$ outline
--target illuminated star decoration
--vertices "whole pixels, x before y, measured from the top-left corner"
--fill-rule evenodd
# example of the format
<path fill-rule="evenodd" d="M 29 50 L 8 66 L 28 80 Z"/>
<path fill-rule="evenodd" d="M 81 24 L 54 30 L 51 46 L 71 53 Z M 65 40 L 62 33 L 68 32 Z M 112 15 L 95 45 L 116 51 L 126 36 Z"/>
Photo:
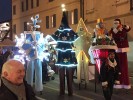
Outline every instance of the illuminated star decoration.
<path fill-rule="evenodd" d="M 64 61 L 66 64 L 68 61 L 68 59 L 65 58 Z"/>
<path fill-rule="evenodd" d="M 35 28 L 41 28 L 39 27 L 41 26 L 36 24 L 41 22 L 42 21 L 37 19 L 39 19 L 39 14 L 38 14 L 34 17 L 36 18 L 32 17 L 31 18 L 32 23 L 28 23 L 26 24 L 31 26 L 31 30 L 34 31 L 37 29 Z"/>
<path fill-rule="evenodd" d="M 67 39 L 67 37 L 63 36 L 62 39 L 64 41 L 68 40 Z"/>

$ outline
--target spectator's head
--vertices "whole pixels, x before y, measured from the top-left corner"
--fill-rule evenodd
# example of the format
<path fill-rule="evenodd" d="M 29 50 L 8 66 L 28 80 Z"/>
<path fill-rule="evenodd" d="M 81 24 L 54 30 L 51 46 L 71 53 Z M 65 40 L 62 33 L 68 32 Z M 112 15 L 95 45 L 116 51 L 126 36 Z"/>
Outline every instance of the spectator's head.
<path fill-rule="evenodd" d="M 108 51 L 108 55 L 109 59 L 113 60 L 115 57 L 115 50 L 112 50 L 112 49 Z"/>
<path fill-rule="evenodd" d="M 23 81 L 25 74 L 25 70 L 24 65 L 20 62 L 16 60 L 10 60 L 5 63 L 4 64 L 2 68 L 2 75 L 1 76 L 3 77 L 13 84 L 18 85 L 22 84 L 23 82 Z"/>
<path fill-rule="evenodd" d="M 120 24 L 121 26 L 121 20 L 119 19 L 115 19 L 113 24 L 115 25 L 113 26 L 117 28 Z"/>

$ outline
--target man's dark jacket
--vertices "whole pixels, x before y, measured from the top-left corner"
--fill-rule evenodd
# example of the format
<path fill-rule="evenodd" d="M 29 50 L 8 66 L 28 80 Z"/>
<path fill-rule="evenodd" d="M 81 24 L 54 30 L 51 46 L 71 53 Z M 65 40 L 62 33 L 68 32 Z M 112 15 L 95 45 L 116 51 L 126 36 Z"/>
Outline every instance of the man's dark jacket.
<path fill-rule="evenodd" d="M 4 85 L 1 79 L 0 80 L 0 100 L 18 100 L 17 96 Z M 29 85 L 24 81 L 26 93 L 26 100 L 39 100 L 36 98 L 31 86 Z"/>

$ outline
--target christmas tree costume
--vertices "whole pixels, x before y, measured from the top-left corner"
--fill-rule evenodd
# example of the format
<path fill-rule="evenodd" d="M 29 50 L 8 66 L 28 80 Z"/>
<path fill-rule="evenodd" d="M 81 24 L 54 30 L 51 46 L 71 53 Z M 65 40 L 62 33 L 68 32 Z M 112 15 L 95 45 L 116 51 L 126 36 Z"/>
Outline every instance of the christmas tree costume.
<path fill-rule="evenodd" d="M 54 64 L 59 67 L 59 71 L 60 85 L 60 95 L 64 95 L 65 93 L 65 69 L 66 71 L 67 82 L 68 90 L 68 95 L 72 95 L 73 93 L 72 87 L 73 71 L 73 67 L 74 69 L 77 65 L 77 61 L 75 56 L 75 52 L 73 50 L 74 46 L 73 43 L 77 38 L 78 37 L 76 33 L 68 26 L 68 24 L 66 16 L 66 12 L 64 10 L 63 15 L 60 27 L 59 28 L 52 36 L 53 38 L 57 43 L 56 49 L 57 51 L 57 62 Z"/>

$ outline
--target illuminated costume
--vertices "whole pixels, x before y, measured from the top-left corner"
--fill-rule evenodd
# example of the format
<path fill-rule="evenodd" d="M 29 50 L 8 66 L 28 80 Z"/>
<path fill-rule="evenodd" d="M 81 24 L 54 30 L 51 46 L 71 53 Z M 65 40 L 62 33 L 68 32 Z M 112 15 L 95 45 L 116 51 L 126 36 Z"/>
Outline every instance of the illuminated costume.
<path fill-rule="evenodd" d="M 41 91 L 43 90 L 42 81 L 42 57 L 43 59 L 42 55 L 43 57 L 44 46 L 43 39 L 41 42 L 41 39 L 39 44 L 39 39 L 42 38 L 38 36 L 40 36 L 40 32 L 36 31 L 32 32 L 34 33 L 27 34 L 25 35 L 29 35 L 31 36 L 31 34 L 35 34 L 36 37 L 35 40 L 33 39 L 32 41 L 32 36 L 31 39 L 29 42 L 30 43 L 24 43 L 22 47 L 24 50 L 28 50 L 26 51 L 28 56 L 30 59 L 29 63 L 27 67 L 26 74 L 26 79 L 27 83 L 31 85 L 32 86 L 33 86 L 33 82 L 34 72 L 35 70 L 35 90 L 37 91 Z M 34 43 L 36 39 L 36 42 L 38 43 L 32 44 L 33 41 Z"/>
<path fill-rule="evenodd" d="M 29 62 L 27 66 L 26 75 L 26 79 L 27 83 L 31 85 L 32 87 L 33 85 L 34 71 L 35 73 L 35 90 L 37 91 L 41 91 L 43 90 L 42 79 L 42 62 L 44 55 L 43 51 L 45 50 L 45 42 L 43 37 L 43 33 L 38 32 L 40 31 L 35 31 L 37 27 L 38 29 L 40 26 L 35 24 L 40 21 L 38 21 L 39 15 L 36 15 L 35 18 L 35 20 L 32 16 L 31 19 L 33 22 L 32 31 L 29 31 L 25 32 L 24 37 L 23 35 L 22 43 L 19 44 L 19 47 L 21 51 L 22 49 L 27 56 L 28 56 L 29 60 Z M 19 40 L 18 38 L 18 42 L 19 42 L 20 42 Z"/>
<path fill-rule="evenodd" d="M 67 82 L 68 90 L 68 95 L 72 95 L 73 93 L 72 87 L 73 71 L 73 67 L 74 69 L 77 65 L 77 61 L 75 56 L 75 52 L 72 49 L 74 48 L 73 44 L 73 40 L 74 41 L 76 40 L 78 36 L 77 35 L 68 25 L 67 19 L 65 14 L 67 13 L 63 12 L 63 15 L 60 27 L 59 28 L 52 36 L 53 38 L 57 43 L 56 49 L 57 51 L 57 62 L 54 64 L 59 67 L 59 71 L 60 85 L 60 95 L 64 95 L 65 93 L 65 69 L 66 71 Z"/>
<path fill-rule="evenodd" d="M 74 43 L 75 47 L 76 45 L 75 52 L 76 50 L 77 63 L 78 61 L 77 70 L 77 80 L 79 84 L 79 88 L 80 88 L 80 84 L 83 83 L 85 83 L 85 88 L 86 86 L 86 85 L 89 81 L 89 77 L 88 72 L 90 71 L 88 66 L 89 64 L 90 56 L 89 58 L 88 50 L 91 44 L 91 33 L 89 32 L 88 31 L 86 26 L 82 18 L 81 17 L 78 23 L 77 30 L 76 28 L 76 33 L 77 33 L 79 37 Z"/>
<path fill-rule="evenodd" d="M 115 19 L 114 22 L 114 26 L 115 27 L 111 28 L 110 33 L 112 37 L 112 39 L 113 37 L 117 45 L 118 49 L 116 52 L 117 52 L 117 55 L 119 59 L 119 65 L 121 74 L 120 79 L 120 85 L 115 85 L 115 88 L 121 88 L 130 89 L 131 87 L 129 80 L 128 71 L 128 64 L 127 57 L 127 53 L 129 50 L 129 46 L 127 36 L 127 32 L 129 32 L 131 28 L 130 27 L 126 25 L 122 25 L 120 19 Z"/>

